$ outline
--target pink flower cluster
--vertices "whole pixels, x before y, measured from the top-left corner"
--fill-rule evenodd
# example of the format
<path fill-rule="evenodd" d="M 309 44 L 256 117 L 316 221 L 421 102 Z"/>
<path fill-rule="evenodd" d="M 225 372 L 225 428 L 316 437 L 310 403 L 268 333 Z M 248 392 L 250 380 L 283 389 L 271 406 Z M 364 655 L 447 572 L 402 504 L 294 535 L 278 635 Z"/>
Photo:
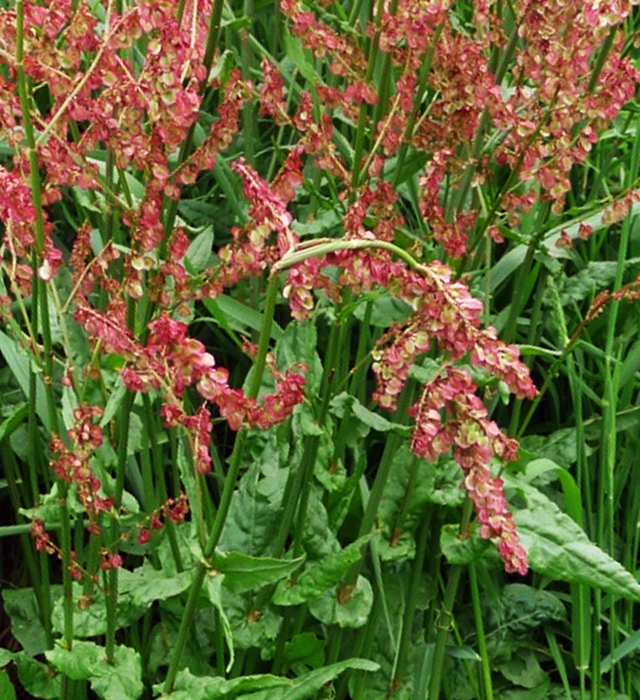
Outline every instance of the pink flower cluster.
<path fill-rule="evenodd" d="M 212 169 L 218 151 L 229 146 L 239 127 L 240 109 L 252 94 L 252 84 L 241 79 L 239 71 L 233 70 L 223 86 L 217 78 L 210 85 L 223 92 L 218 117 L 197 147 L 176 165 L 175 155 L 198 117 L 202 92 L 209 79 L 203 62 L 211 0 L 143 0 L 119 13 L 110 7 L 102 24 L 87 4 L 63 0 L 53 3 L 24 2 L 24 73 L 32 85 L 46 85 L 51 101 L 46 110 L 33 110 L 31 114 L 37 136 L 37 156 L 41 172 L 44 213 L 44 244 L 37 263 L 41 280 L 50 281 L 62 263 L 62 255 L 51 241 L 52 224 L 48 219 L 46 206 L 60 200 L 63 187 L 78 187 L 94 191 L 105 203 L 129 239 L 131 251 L 118 265 L 126 272 L 124 288 L 113 289 L 114 280 L 104 273 L 118 253 L 113 249 L 100 257 L 99 265 L 89 263 L 90 250 L 81 226 L 75 247 L 83 248 L 75 256 L 78 275 L 82 276 L 81 293 L 87 295 L 95 284 L 106 287 L 112 303 L 115 293 L 138 299 L 148 288 L 164 306 L 198 296 L 190 287 L 179 253 L 181 230 L 164 231 L 163 197 L 178 199 L 181 187 L 194 183 L 200 171 Z M 29 192 L 30 162 L 23 140 L 24 130 L 12 56 L 16 55 L 16 10 L 1 10 L 0 15 L 0 60 L 5 78 L 0 79 L 0 138 L 17 147 L 11 171 L 0 167 L 0 216 L 7 226 L 5 253 L 12 266 L 12 276 L 23 296 L 30 294 L 30 253 L 34 245 L 36 213 Z M 145 190 L 141 198 L 133 198 L 127 185 L 120 189 L 106 179 L 93 155 L 106 149 L 112 156 L 122 179 L 126 170 L 134 169 Z M 151 254 L 166 241 L 165 260 Z M 126 193 L 121 199 L 113 193 L 117 188 Z"/>
<path fill-rule="evenodd" d="M 450 257 L 464 257 L 469 236 L 483 223 L 468 197 L 469 182 L 479 183 L 492 174 L 490 168 L 507 165 L 519 174 L 520 188 L 501 192 L 496 213 L 513 227 L 519 222 L 519 211 L 527 212 L 540 186 L 556 212 L 561 212 L 569 186 L 568 173 L 574 163 L 584 162 L 601 128 L 618 114 L 623 105 L 633 97 L 639 74 L 628 57 L 623 57 L 624 32 L 618 31 L 596 82 L 592 84 L 595 54 L 608 32 L 623 22 L 631 10 L 630 4 L 612 0 L 582 5 L 555 0 L 542 6 L 532 0 L 519 4 L 512 24 L 519 35 L 513 61 L 498 77 L 491 63 L 492 46 L 506 52 L 512 37 L 506 35 L 504 25 L 486 0 L 474 3 L 474 13 L 464 28 L 453 25 L 448 1 L 426 3 L 406 0 L 395 5 L 383 4 L 367 26 L 366 34 L 391 60 L 394 83 L 390 95 L 376 112 L 380 121 L 372 127 L 378 149 L 368 157 L 369 177 L 382 178 L 384 159 L 396 154 L 400 146 L 407 143 L 426 155 L 427 165 L 420 179 L 420 209 L 434 239 Z M 346 79 L 342 88 L 318 85 L 317 93 L 327 113 L 338 109 L 357 122 L 359 102 L 376 103 L 376 89 L 367 83 L 368 67 L 353 48 L 350 34 L 342 35 L 312 12 L 304 11 L 302 3 L 289 0 L 281 5 L 293 31 L 315 55 L 328 57 Z M 417 80 L 425 56 L 433 53 L 429 79 L 421 87 Z M 481 153 L 477 148 L 490 129 L 499 137 Z M 350 173 L 337 168 L 332 171 L 348 188 Z M 266 89 L 262 100 L 266 111 L 276 110 L 273 99 L 268 107 Z M 283 124 L 284 101 L 278 100 L 278 113 Z M 429 97 L 427 110 L 416 98 Z M 363 96 L 354 105 L 354 93 Z"/>
<path fill-rule="evenodd" d="M 411 269 L 405 262 L 394 260 L 390 252 L 375 245 L 380 241 L 392 240 L 398 220 L 394 207 L 396 194 L 385 184 L 368 190 L 348 208 L 343 221 L 349 233 L 344 239 L 346 247 L 318 257 L 312 255 L 290 268 L 283 293 L 296 320 L 306 318 L 314 306 L 312 291 L 322 289 L 337 303 L 346 289 L 355 294 L 381 286 L 414 309 L 406 323 L 393 325 L 379 341 L 373 353 L 373 368 L 378 384 L 374 397 L 386 409 L 393 409 L 414 363 L 436 343 L 452 362 L 468 357 L 471 363 L 502 379 L 519 398 L 532 397 L 537 393 L 516 348 L 499 341 L 494 328 L 480 328 L 481 303 L 473 297 L 465 285 L 452 279 L 452 270 L 438 261 Z M 490 461 L 493 455 L 506 460 L 515 458 L 515 443 L 509 441 L 487 417 L 486 409 L 475 393 L 476 387 L 464 370 L 449 367 L 445 380 L 431 402 L 425 400 L 411 409 L 416 421 L 412 448 L 417 454 L 431 460 L 451 449 L 468 476 L 464 482 L 477 510 L 483 536 L 496 541 L 509 571 L 526 571 L 526 557 L 518 541 L 499 481 L 491 478 Z M 234 166 L 242 175 L 253 221 L 245 229 L 243 244 L 230 250 L 230 255 L 246 255 L 254 269 L 261 270 L 275 260 L 304 247 L 290 229 L 291 217 L 286 207 L 288 198 L 257 176 L 242 160 Z M 226 369 L 211 371 L 198 381 L 198 390 L 206 398 L 217 403 L 231 427 L 245 423 L 262 427 L 261 419 L 252 414 L 256 408 L 239 391 L 228 389 Z M 293 375 L 278 382 L 278 393 L 292 398 L 290 403 L 280 401 L 270 405 L 270 415 L 288 414 L 302 398 L 302 381 Z M 440 410 L 453 409 L 457 420 L 440 424 Z M 371 242 L 371 248 L 349 249 L 349 242 Z M 372 214 L 376 233 L 365 230 L 365 222 Z M 328 268 L 341 270 L 337 282 L 327 274 Z M 266 244 L 271 233 L 276 232 L 276 244 Z M 424 394 L 429 394 L 433 387 L 428 383 Z M 479 435 L 472 440 L 473 430 Z"/>
<path fill-rule="evenodd" d="M 526 556 L 517 538 L 512 518 L 508 511 L 500 480 L 491 478 L 490 461 L 495 456 L 507 461 L 517 459 L 517 444 L 502 434 L 495 423 L 488 421 L 486 408 L 476 394 L 476 387 L 466 371 L 448 364 L 468 356 L 470 362 L 504 381 L 511 392 L 522 398 L 533 398 L 537 392 L 526 367 L 520 360 L 517 348 L 499 341 L 494 328 L 480 328 L 481 303 L 473 298 L 464 284 L 452 280 L 450 268 L 435 262 L 412 271 L 403 263 L 394 261 L 386 250 L 340 250 L 321 259 L 312 259 L 294 267 L 289 276 L 289 300 L 297 317 L 307 315 L 312 305 L 310 290 L 314 287 L 326 287 L 321 270 L 328 266 L 341 267 L 340 284 L 354 293 L 380 286 L 412 307 L 413 313 L 406 322 L 394 324 L 381 338 L 373 352 L 373 369 L 378 383 L 373 397 L 385 409 L 394 409 L 411 368 L 435 343 L 450 357 L 441 370 L 444 374 L 425 384 L 421 400 L 409 410 L 415 421 L 412 448 L 418 455 L 432 461 L 451 450 L 465 472 L 464 484 L 474 504 L 481 524 L 481 536 L 496 541 L 508 571 L 526 572 Z M 443 410 L 452 417 L 443 422 Z"/>
<path fill-rule="evenodd" d="M 237 430 L 244 425 L 264 429 L 283 421 L 290 415 L 295 407 L 303 401 L 305 377 L 298 372 L 289 369 L 285 374 L 276 374 L 276 392 L 259 398 L 248 397 L 241 389 L 232 389 L 228 387 L 228 370 L 221 368 L 202 377 L 198 383 L 198 390 L 203 397 L 217 404 L 221 415 L 226 419 L 232 429 Z M 306 367 L 302 364 L 299 369 L 306 372 Z"/>
<path fill-rule="evenodd" d="M 96 521 L 100 513 L 109 510 L 113 505 L 113 498 L 98 495 L 102 484 L 94 474 L 89 463 L 90 458 L 103 442 L 102 428 L 93 421 L 102 416 L 102 408 L 91 405 L 83 405 L 73 409 L 74 426 L 68 430 L 70 445 L 66 445 L 58 435 L 52 435 L 50 449 L 54 456 L 50 463 L 51 468 L 61 480 L 74 485 L 77 497 L 89 516 L 91 530 L 98 528 Z"/>
<path fill-rule="evenodd" d="M 186 388 L 195 385 L 202 397 L 216 404 L 221 415 L 235 431 L 243 426 L 265 428 L 285 420 L 304 396 L 304 375 L 294 370 L 281 374 L 272 368 L 276 381 L 276 392 L 257 399 L 246 395 L 243 390 L 230 388 L 228 384 L 228 371 L 224 368 L 215 367 L 215 360 L 205 349 L 201 342 L 187 335 L 187 324 L 171 318 L 165 311 L 149 325 L 149 332 L 144 346 L 134 340 L 124 325 L 91 308 L 79 307 L 75 317 L 93 338 L 102 341 L 105 351 L 119 354 L 127 363 L 121 372 L 122 380 L 129 390 L 142 392 L 159 391 L 163 394 L 162 417 L 167 428 L 181 426 L 189 437 L 197 469 L 201 474 L 210 471 L 209 441 L 212 425 L 210 412 L 205 405 L 201 405 L 193 416 L 184 411 L 182 397 Z"/>
<path fill-rule="evenodd" d="M 518 443 L 504 436 L 495 423 L 488 420 L 486 407 L 475 394 L 476 386 L 464 370 L 451 366 L 444 366 L 440 374 L 423 387 L 421 399 L 408 410 L 416 421 L 411 445 L 413 452 L 432 462 L 452 449 L 454 457 L 465 474 L 463 484 L 473 503 L 480 522 L 480 535 L 495 542 L 509 572 L 527 573 L 527 558 L 517 536 L 514 523 L 503 493 L 503 481 L 491 475 L 491 460 L 494 455 L 504 460 L 516 460 Z"/>
<path fill-rule="evenodd" d="M 151 541 L 152 531 L 158 531 L 162 529 L 164 524 L 163 520 L 168 520 L 177 525 L 184 521 L 186 515 L 189 511 L 188 500 L 185 493 L 181 493 L 176 499 L 170 498 L 159 508 L 150 514 L 144 523 L 139 526 L 138 533 L 136 538 L 139 544 L 146 544 Z"/>

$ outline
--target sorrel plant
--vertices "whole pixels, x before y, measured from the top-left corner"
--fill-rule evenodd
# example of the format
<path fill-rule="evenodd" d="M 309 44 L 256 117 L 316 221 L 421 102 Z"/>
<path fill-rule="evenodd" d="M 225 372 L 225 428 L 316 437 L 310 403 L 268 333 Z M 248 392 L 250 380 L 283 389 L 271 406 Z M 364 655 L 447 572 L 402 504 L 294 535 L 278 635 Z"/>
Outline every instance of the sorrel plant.
<path fill-rule="evenodd" d="M 640 198 L 632 178 L 622 183 L 594 220 L 578 217 L 572 178 L 586 171 L 593 146 L 634 94 L 638 77 L 622 22 L 634 22 L 628 2 L 389 2 L 245 4 L 236 12 L 219 0 L 13 2 L 0 12 L 0 217 L 3 223 L 0 350 L 5 362 L 0 450 L 30 586 L 5 597 L 5 607 L 32 606 L 36 637 L 14 633 L 25 649 L 0 656 L 4 664 L 14 662 L 22 682 L 38 697 L 85 698 L 89 690 L 108 700 L 165 694 L 177 698 L 314 697 L 333 682 L 337 697 L 440 697 L 444 668 L 456 663 L 447 653 L 455 605 L 468 570 L 480 664 L 469 676 L 478 698 L 494 695 L 478 585 L 497 575 L 497 552 L 511 581 L 527 581 L 528 568 L 569 580 L 576 624 L 572 650 L 583 696 L 599 697 L 600 674 L 588 672 L 587 586 L 634 598 L 640 587 L 615 561 L 614 538 L 599 532 L 595 569 L 609 567 L 618 588 L 558 560 L 555 551 L 582 533 L 580 508 L 549 534 L 535 520 L 557 507 L 535 487 L 517 441 L 559 370 L 538 342 L 535 311 L 521 328 L 533 286 L 515 281 L 506 311 L 492 319 L 491 274 L 516 254 L 520 280 L 529 280 L 537 258 L 587 239 L 594 229 L 622 220 Z M 601 310 L 636 297 L 636 285 L 619 275 L 613 292 L 598 297 L 563 348 L 563 360 Z M 515 342 L 542 358 L 537 391 Z M 516 520 L 507 505 L 505 483 L 516 500 Z"/>

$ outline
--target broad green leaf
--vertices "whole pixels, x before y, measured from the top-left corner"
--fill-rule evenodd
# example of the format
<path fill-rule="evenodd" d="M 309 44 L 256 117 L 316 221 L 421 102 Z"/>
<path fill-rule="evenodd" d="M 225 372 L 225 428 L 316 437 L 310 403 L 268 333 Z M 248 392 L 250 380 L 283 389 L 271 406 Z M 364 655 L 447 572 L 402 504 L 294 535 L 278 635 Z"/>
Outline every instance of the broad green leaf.
<path fill-rule="evenodd" d="M 73 583 L 74 615 L 74 635 L 79 638 L 93 637 L 105 633 L 107 628 L 107 612 L 105 598 L 101 592 L 95 591 L 93 595 L 86 595 L 81 584 Z M 134 605 L 130 599 L 120 591 L 117 609 L 116 630 L 129 626 L 135 621 L 142 617 L 148 606 Z M 58 589 L 52 613 L 52 623 L 54 632 L 63 633 L 64 627 L 64 617 L 63 600 L 60 586 Z M 120 580 L 130 573 L 120 569 L 119 576 Z"/>
<path fill-rule="evenodd" d="M 343 661 L 318 669 L 298 678 L 294 679 L 290 688 L 276 690 L 271 693 L 262 693 L 249 696 L 243 695 L 238 697 L 248 700 L 305 700 L 316 696 L 326 684 L 334 680 L 344 671 L 349 669 L 374 673 L 381 667 L 377 663 L 363 659 L 354 658 Z"/>
<path fill-rule="evenodd" d="M 304 549 L 310 562 L 322 560 L 342 550 L 334 530 L 329 523 L 329 517 L 323 500 L 324 492 L 321 487 L 312 485 L 309 492 L 309 499 L 307 509 L 307 516 L 302 537 Z"/>
<path fill-rule="evenodd" d="M 300 39 L 292 36 L 287 30 L 282 33 L 284 41 L 284 45 L 286 53 L 301 74 L 310 85 L 315 85 L 318 79 L 314 69 L 313 63 L 303 49 Z"/>
<path fill-rule="evenodd" d="M 335 679 L 339 674 L 348 669 L 364 671 L 373 673 L 379 670 L 379 664 L 365 659 L 354 658 L 339 662 L 308 673 L 295 679 L 271 675 L 269 674 L 245 676 L 229 680 L 218 677 L 198 677 L 185 670 L 178 672 L 171 700 L 217 700 L 228 697 L 249 700 L 306 700 L 306 698 L 316 697 L 325 685 Z M 163 685 L 156 685 L 153 690 L 158 694 L 162 693 Z"/>
<path fill-rule="evenodd" d="M 60 675 L 53 677 L 51 675 L 51 670 L 48 665 L 38 661 L 33 658 L 24 651 L 14 655 L 14 660 L 17 669 L 20 682 L 26 691 L 35 697 L 47 700 L 58 700 L 61 696 L 61 679 Z"/>
<path fill-rule="evenodd" d="M 447 524 L 442 527 L 440 538 L 440 546 L 443 554 L 449 564 L 467 565 L 480 559 L 489 546 L 489 542 L 483 539 L 479 536 L 478 527 L 473 527 L 467 532 L 464 537 L 460 537 L 460 526 L 457 524 Z"/>
<path fill-rule="evenodd" d="M 635 375 L 640 369 L 640 340 L 637 340 L 633 345 L 626 355 L 620 371 L 620 376 L 619 385 L 622 387 L 627 386 L 633 379 Z"/>
<path fill-rule="evenodd" d="M 141 664 L 139 654 L 129 647 L 116 645 L 113 664 L 106 663 L 105 648 L 92 642 L 75 641 L 71 650 L 66 650 L 59 641 L 54 648 L 45 652 L 47 658 L 59 672 L 63 673 L 73 680 L 88 680 L 96 694 L 105 700 L 136 700 L 143 693 L 143 685 L 141 679 Z"/>
<path fill-rule="evenodd" d="M 208 82 L 210 83 L 217 79 L 219 79 L 221 85 L 225 85 L 228 80 L 235 61 L 234 58 L 234 52 L 229 50 L 225 50 L 210 71 Z"/>
<path fill-rule="evenodd" d="M 38 518 L 50 526 L 60 522 L 61 518 L 60 499 L 58 492 L 58 484 L 54 483 L 49 493 L 41 497 L 40 503 L 37 507 L 28 509 L 20 508 L 19 513 L 29 519 Z M 69 510 L 74 515 L 81 515 L 85 513 L 84 509 L 75 497 L 74 486 L 70 490 L 71 495 L 68 500 Z"/>
<path fill-rule="evenodd" d="M 302 363 L 307 366 L 305 389 L 307 395 L 313 396 L 319 391 L 322 374 L 322 365 L 317 350 L 317 332 L 314 323 L 310 320 L 301 322 L 292 322 L 287 325 L 282 336 L 277 343 L 275 353 L 280 371 L 285 371 L 294 365 Z"/>
<path fill-rule="evenodd" d="M 525 497 L 528 507 L 513 513 L 520 539 L 527 552 L 531 568 L 549 577 L 575 583 L 580 583 L 609 592 L 616 596 L 640 601 L 640 585 L 628 571 L 589 540 L 582 529 L 554 503 L 537 489 L 521 479 L 505 476 L 505 483 L 517 489 Z"/>
<path fill-rule="evenodd" d="M 284 687 L 290 687 L 291 683 L 290 679 L 269 674 L 245 676 L 236 679 L 228 680 L 221 677 L 199 677 L 184 669 L 177 674 L 174 690 L 171 695 L 171 700 L 216 700 L 228 697 L 235 698 L 240 693 L 250 693 L 265 690 L 270 691 Z M 158 694 L 163 693 L 163 685 L 156 685 L 153 690 Z"/>
<path fill-rule="evenodd" d="M 216 216 L 219 212 L 219 208 L 213 203 L 196 199 L 181 199 L 178 206 L 180 216 L 191 226 L 196 227 L 200 227 L 209 225 L 216 220 Z"/>
<path fill-rule="evenodd" d="M 155 570 L 147 560 L 143 565 L 132 572 L 122 569 L 120 573 L 119 593 L 132 601 L 133 605 L 147 608 L 153 601 L 166 599 L 180 594 L 189 588 L 193 579 L 193 570 L 185 571 L 170 576 L 163 570 Z"/>
<path fill-rule="evenodd" d="M 104 428 L 107 425 L 118 415 L 122 403 L 128 390 L 124 384 L 119 380 L 115 387 L 111 391 L 104 412 L 100 421 L 100 426 Z"/>
<path fill-rule="evenodd" d="M 371 325 L 381 328 L 387 328 L 396 322 L 405 322 L 412 313 L 411 307 L 405 302 L 392 296 L 386 292 L 376 292 L 374 297 L 370 301 L 372 307 L 369 322 Z M 354 309 L 354 316 L 361 321 L 365 319 L 366 305 L 361 303 Z"/>
<path fill-rule="evenodd" d="M 190 272 L 200 272 L 207 268 L 210 264 L 214 239 L 214 235 L 213 226 L 210 225 L 196 236 L 191 242 L 185 256 L 185 263 L 191 268 Z"/>
<path fill-rule="evenodd" d="M 280 581 L 274 594 L 273 601 L 278 605 L 297 605 L 320 596 L 342 580 L 352 566 L 361 559 L 363 546 L 370 540 L 371 534 L 360 538 L 335 554 L 330 555 L 319 562 L 307 565 L 297 580 Z"/>
<path fill-rule="evenodd" d="M 320 236 L 329 231 L 335 231 L 341 224 L 341 218 L 335 209 L 326 209 L 320 213 L 317 217 L 304 223 L 297 221 L 292 222 L 292 228 L 297 234 L 311 237 L 316 236 Z"/>
<path fill-rule="evenodd" d="M 508 661 L 497 666 L 498 670 L 510 681 L 516 685 L 530 689 L 539 685 L 545 681 L 547 675 L 542 669 L 534 653 L 531 649 L 519 649 L 517 653 Z"/>
<path fill-rule="evenodd" d="M 25 651 L 30 655 L 35 656 L 43 652 L 47 647 L 45 631 L 40 621 L 36 598 L 32 588 L 23 588 L 13 589 L 7 588 L 2 591 L 4 609 L 11 619 L 11 631 L 13 635 L 20 643 Z"/>
<path fill-rule="evenodd" d="M 222 586 L 222 603 L 232 631 L 234 647 L 241 649 L 247 649 L 251 647 L 257 647 L 264 650 L 271 647 L 279 632 L 282 620 L 281 616 L 277 614 L 273 607 L 269 605 L 256 606 L 256 596 L 251 593 L 243 594 L 234 594 Z"/>
<path fill-rule="evenodd" d="M 500 700 L 552 700 L 565 700 L 566 695 L 561 688 L 558 694 L 551 695 L 551 682 L 548 676 L 545 680 L 533 688 L 529 689 L 520 688 L 507 690 L 500 695 Z M 613 700 L 610 696 L 606 700 Z M 622 700 L 619 697 L 615 700 Z"/>
<path fill-rule="evenodd" d="M 218 700 L 224 698 L 228 692 L 228 681 L 221 677 L 201 677 L 195 676 L 185 669 L 177 674 L 176 680 L 173 691 L 170 696 L 172 700 Z M 164 692 L 164 688 L 163 684 L 154 685 L 155 697 L 161 696 Z"/>
<path fill-rule="evenodd" d="M 145 196 L 145 185 L 128 171 L 121 171 L 119 176 L 125 178 L 126 182 L 126 186 L 135 199 L 139 200 L 143 200 Z M 106 177 L 106 151 L 100 151 L 96 150 L 91 153 L 91 157 L 87 158 L 87 162 L 92 163 L 97 166 L 102 177 Z M 100 252 L 101 246 L 98 251 L 93 251 L 96 255 Z M 80 188 L 75 188 L 81 192 L 85 192 Z M 98 210 L 103 213 L 103 208 Z"/>
<path fill-rule="evenodd" d="M 380 432 L 384 432 L 393 431 L 402 434 L 408 434 L 409 430 L 408 426 L 394 423 L 380 415 L 371 411 L 361 404 L 361 402 L 356 398 L 344 392 L 331 399 L 331 408 L 333 413 L 340 417 L 344 416 L 345 410 L 349 407 L 353 414 L 361 423 L 370 428 Z"/>
<path fill-rule="evenodd" d="M 305 632 L 300 634 L 294 635 L 291 641 L 285 643 L 284 658 L 287 663 L 295 668 L 299 666 L 308 666 L 314 669 L 321 667 L 324 663 L 325 656 L 324 649 L 324 644 L 313 632 Z"/>
<path fill-rule="evenodd" d="M 0 668 L 5 666 L 8 663 L 13 660 L 14 654 L 10 652 L 5 649 L 0 649 Z"/>
<path fill-rule="evenodd" d="M 305 404 L 295 408 L 294 419 L 294 429 L 299 427 L 302 434 L 310 436 L 323 436 L 329 431 L 319 424 L 315 417 L 311 408 Z"/>
<path fill-rule="evenodd" d="M 609 286 L 615 278 L 617 267 L 617 261 L 590 261 L 585 268 L 574 275 L 561 277 L 559 282 L 558 289 L 559 298 L 562 306 L 568 306 L 575 302 L 579 302 L 591 296 L 595 296 L 598 291 Z"/>
<path fill-rule="evenodd" d="M 545 458 L 533 460 L 526 465 L 525 476 L 526 480 L 530 482 L 538 476 L 549 472 L 557 476 L 562 486 L 566 507 L 568 513 L 578 525 L 582 526 L 582 503 L 580 491 L 572 475 L 565 469 L 561 467 L 552 460 Z"/>
<path fill-rule="evenodd" d="M 242 476 L 239 487 L 233 495 L 230 509 L 221 538 L 219 547 L 223 551 L 241 551 L 254 556 L 259 556 L 267 552 L 276 534 L 281 516 L 278 508 L 274 506 L 273 500 L 280 504 L 283 485 L 279 477 L 275 475 L 263 478 L 259 462 L 254 461 L 247 472 Z M 264 486 L 274 487 L 265 490 Z"/>
<path fill-rule="evenodd" d="M 554 593 L 529 586 L 525 584 L 516 583 L 506 585 L 503 590 L 500 599 L 501 606 L 504 611 L 504 618 L 501 622 L 501 626 L 519 635 L 526 634 L 550 621 L 564 621 L 566 617 L 566 611 L 563 603 Z"/>
<path fill-rule="evenodd" d="M 127 627 L 140 618 L 154 601 L 167 599 L 180 594 L 187 590 L 193 579 L 193 570 L 176 573 L 172 573 L 166 569 L 155 570 L 148 561 L 132 572 L 125 569 L 119 569 L 119 593 L 117 611 L 116 629 Z M 92 637 L 106 632 L 107 622 L 107 613 L 104 595 L 97 590 L 92 596 L 86 596 L 81 585 L 73 583 L 73 596 L 75 608 L 74 617 L 74 634 L 78 637 Z M 53 630 L 62 633 L 64 625 L 64 613 L 60 587 L 56 587 L 56 596 L 52 616 Z"/>
<path fill-rule="evenodd" d="M 0 697 L 3 700 L 16 700 L 16 696 L 14 687 L 9 676 L 4 670 L 0 670 Z"/>
<path fill-rule="evenodd" d="M 382 530 L 379 546 L 380 557 L 385 561 L 395 561 L 413 557 L 415 549 L 414 532 L 430 503 L 438 503 L 444 505 L 458 505 L 465 497 L 460 485 L 462 475 L 459 467 L 453 460 L 431 463 L 417 457 L 405 442 L 395 454 L 393 468 L 387 482 L 378 511 L 378 521 Z"/>
<path fill-rule="evenodd" d="M 212 558 L 211 563 L 213 568 L 224 574 L 224 586 L 234 593 L 241 593 L 257 589 L 276 582 L 285 577 L 289 576 L 303 564 L 304 557 L 290 560 L 262 557 L 256 557 L 236 551 L 225 553 L 218 550 Z"/>
<path fill-rule="evenodd" d="M 74 389 L 68 386 L 62 386 L 61 415 L 64 426 L 67 430 L 71 429 L 75 423 L 75 419 L 72 412 L 78 407 L 78 400 Z"/>
<path fill-rule="evenodd" d="M 373 602 L 373 593 L 371 585 L 365 577 L 358 576 L 356 585 L 347 587 L 343 584 L 339 584 L 328 590 L 321 596 L 309 601 L 309 610 L 314 617 L 326 624 L 337 624 L 341 627 L 356 628 L 362 627 L 367 621 Z"/>
<path fill-rule="evenodd" d="M 197 527 L 199 539 L 201 547 L 204 547 L 206 536 L 204 530 L 204 519 L 202 513 L 201 479 L 198 475 L 193 460 L 192 454 L 188 454 L 185 445 L 185 441 L 181 440 L 178 445 L 177 454 L 177 465 L 180 473 L 181 481 L 187 496 L 190 508 L 193 514 L 193 520 Z"/>
<path fill-rule="evenodd" d="M 575 428 L 564 428 L 554 432 L 549 435 L 535 435 L 527 436 L 521 440 L 521 447 L 539 458 L 548 458 L 560 466 L 566 469 L 576 462 L 577 456 L 576 431 Z"/>

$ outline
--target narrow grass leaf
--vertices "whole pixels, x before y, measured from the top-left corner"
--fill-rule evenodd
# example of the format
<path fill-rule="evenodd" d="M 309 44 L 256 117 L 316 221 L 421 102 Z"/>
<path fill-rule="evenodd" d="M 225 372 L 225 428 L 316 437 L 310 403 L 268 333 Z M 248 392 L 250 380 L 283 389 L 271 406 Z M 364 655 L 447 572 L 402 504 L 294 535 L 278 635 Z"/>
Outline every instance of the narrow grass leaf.
<path fill-rule="evenodd" d="M 259 331 L 262 326 L 262 322 L 263 314 L 228 296 L 224 295 L 219 295 L 215 300 L 211 299 L 204 299 L 203 302 L 207 309 L 223 328 L 229 327 L 236 331 L 243 332 L 249 329 Z M 274 321 L 272 325 L 271 336 L 274 340 L 278 340 L 282 334 L 282 328 Z"/>
<path fill-rule="evenodd" d="M 222 586 L 224 579 L 224 575 L 208 575 L 205 579 L 204 590 L 211 604 L 217 609 L 219 622 L 222 628 L 222 632 L 229 652 L 229 660 L 226 671 L 230 671 L 235 660 L 233 637 L 230 624 L 222 600 Z"/>
<path fill-rule="evenodd" d="M 4 358 L 12 373 L 16 379 L 25 396 L 29 398 L 29 390 L 30 362 L 29 355 L 20 349 L 14 340 L 0 330 L 0 352 Z M 36 412 L 41 420 L 48 432 L 51 428 L 50 421 L 47 409 L 43 382 L 42 378 L 39 374 L 36 378 Z"/>
<path fill-rule="evenodd" d="M 11 435 L 27 416 L 29 408 L 27 403 L 25 402 L 18 405 L 13 411 L 10 416 L 0 423 L 0 441 L 7 438 Z"/>
<path fill-rule="evenodd" d="M 630 654 L 640 649 L 640 630 L 636 630 L 619 645 L 608 655 L 601 661 L 601 671 L 604 673 L 608 673 L 611 669 L 613 665 L 617 663 Z"/>

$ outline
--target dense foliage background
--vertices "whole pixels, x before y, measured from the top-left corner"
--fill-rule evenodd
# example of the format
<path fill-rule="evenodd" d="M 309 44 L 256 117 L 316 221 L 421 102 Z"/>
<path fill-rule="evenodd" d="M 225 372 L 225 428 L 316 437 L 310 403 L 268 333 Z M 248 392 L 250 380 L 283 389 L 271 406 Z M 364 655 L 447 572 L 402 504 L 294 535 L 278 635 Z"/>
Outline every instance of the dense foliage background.
<path fill-rule="evenodd" d="M 226 3 L 221 0 L 19 0 L 0 3 L 0 407 L 2 615 L 0 697 L 126 700 L 167 696 L 174 700 L 348 698 L 508 699 L 640 697 L 638 430 L 640 228 L 637 7 L 625 1 L 388 0 Z"/>

